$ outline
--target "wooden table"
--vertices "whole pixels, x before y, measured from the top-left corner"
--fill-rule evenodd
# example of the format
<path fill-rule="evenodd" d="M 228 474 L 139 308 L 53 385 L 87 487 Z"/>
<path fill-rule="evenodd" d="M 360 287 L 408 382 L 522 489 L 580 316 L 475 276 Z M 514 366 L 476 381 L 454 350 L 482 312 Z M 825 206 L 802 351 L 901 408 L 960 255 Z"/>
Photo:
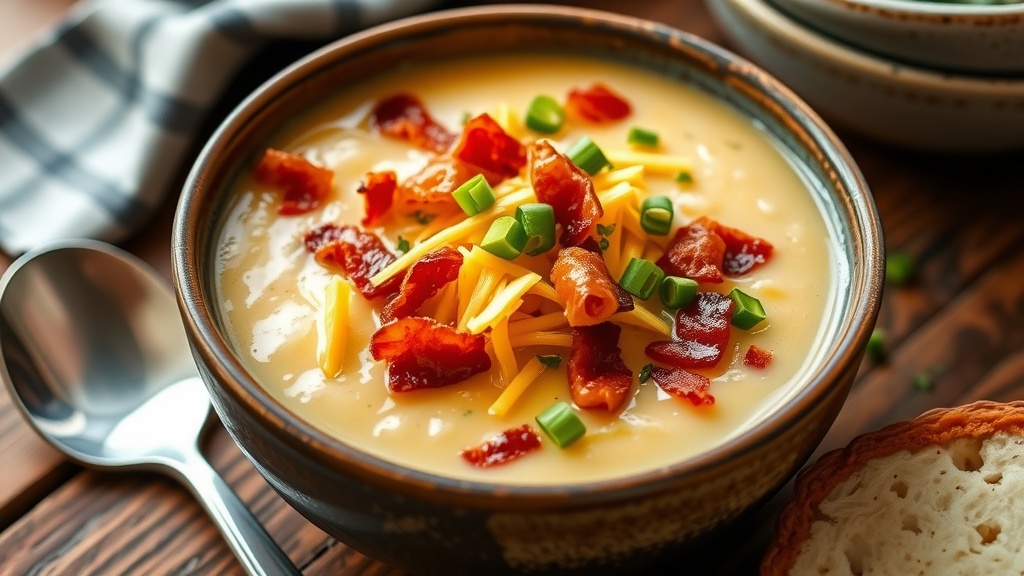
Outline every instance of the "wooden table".
<path fill-rule="evenodd" d="M 840 133 L 871 185 L 881 214 L 888 249 L 908 251 L 919 265 L 912 285 L 886 289 L 879 323 L 887 332 L 890 354 L 887 363 L 864 362 L 851 396 L 818 452 L 836 448 L 860 433 L 913 416 L 931 407 L 954 405 L 978 399 L 1009 400 L 1024 396 L 1024 182 L 1019 155 L 999 157 L 939 157 L 889 149 L 847 133 Z M 157 475 L 100 473 L 73 466 L 34 436 L 0 386 L 0 574 L 238 574 L 242 571 L 208 518 L 182 487 Z M 398 572 L 344 547 L 304 520 L 271 490 L 220 427 L 216 427 L 206 449 L 214 464 L 305 574 L 393 574 Z M 703 567 L 700 574 L 754 574 L 777 514 L 789 494 L 788 486 L 764 507 L 743 520 L 710 556 L 716 568 Z M 61 14 L 73 0 L 0 0 L 0 65 L 43 26 Z M 652 0 L 631 3 L 630 13 L 661 21 L 727 45 L 718 28 L 698 0 Z M 169 275 L 170 226 L 175 198 L 169 198 L 151 227 L 123 245 Z M 280 59 L 245 74 L 262 78 L 286 62 Z M 620 2 L 599 0 L 585 4 L 622 12 Z M 920 390 L 913 382 L 921 374 L 931 375 L 932 389 Z M 0 273 L 10 264 L 10 258 L 0 253 Z M 225 107 L 241 94 L 228 96 Z"/>

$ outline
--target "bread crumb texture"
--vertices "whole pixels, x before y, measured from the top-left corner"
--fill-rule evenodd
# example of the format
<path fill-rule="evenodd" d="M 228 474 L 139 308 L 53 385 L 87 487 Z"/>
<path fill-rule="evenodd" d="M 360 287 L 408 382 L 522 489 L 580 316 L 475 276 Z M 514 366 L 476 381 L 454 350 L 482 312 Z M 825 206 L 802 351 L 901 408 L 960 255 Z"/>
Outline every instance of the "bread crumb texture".
<path fill-rule="evenodd" d="M 866 575 L 963 574 L 1024 574 L 1024 438 L 998 434 L 989 439 L 960 438 L 945 446 L 929 447 L 914 454 L 904 451 L 871 461 L 840 484 L 818 506 L 819 518 L 811 524 L 811 537 L 803 546 L 791 574 Z"/>

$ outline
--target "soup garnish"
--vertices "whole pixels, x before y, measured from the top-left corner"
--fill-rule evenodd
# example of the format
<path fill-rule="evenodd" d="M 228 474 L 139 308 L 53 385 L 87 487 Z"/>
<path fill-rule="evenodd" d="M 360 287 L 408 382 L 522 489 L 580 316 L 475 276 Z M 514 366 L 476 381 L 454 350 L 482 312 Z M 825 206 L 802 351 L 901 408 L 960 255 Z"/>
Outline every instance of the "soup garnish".
<path fill-rule="evenodd" d="M 331 173 L 329 193 L 302 213 L 280 214 L 283 201 L 291 195 L 318 197 L 258 179 L 260 168 L 239 175 L 220 236 L 218 294 L 227 334 L 258 383 L 288 409 L 327 435 L 388 461 L 453 478 L 524 484 L 589 482 L 670 466 L 743 433 L 803 385 L 837 290 L 830 257 L 835 245 L 804 175 L 758 125 L 689 85 L 609 61 L 561 55 L 503 55 L 447 61 L 383 74 L 345 87 L 283 128 L 268 144 L 270 157 L 293 156 L 296 164 Z M 540 439 L 539 446 L 476 460 L 501 465 L 475 466 L 464 455 L 516 436 L 524 424 Z M 539 94 L 554 100 L 563 117 L 556 132 L 530 129 L 525 114 Z M 546 432 L 538 417 L 553 410 L 565 417 L 564 402 L 586 433 Z M 657 128 L 657 145 L 628 141 L 634 127 Z M 598 162 L 579 167 L 570 153 L 579 146 Z"/>
<path fill-rule="evenodd" d="M 710 378 L 688 370 L 713 367 L 723 360 L 730 338 L 730 324 L 747 331 L 766 319 L 761 302 L 735 288 L 728 296 L 694 288 L 746 273 L 771 259 L 772 244 L 702 216 L 681 228 L 666 242 L 675 220 L 672 200 L 663 194 L 640 197 L 638 188 L 617 183 L 604 191 L 605 202 L 619 202 L 623 228 L 612 247 L 616 224 L 599 224 L 606 211 L 592 178 L 615 168 L 598 145 L 587 135 L 562 154 L 543 136 L 525 144 L 509 135 L 488 113 L 471 117 L 457 136 L 433 119 L 424 101 L 402 92 L 377 101 L 369 121 L 374 130 L 439 155 L 406 185 L 392 171 L 368 172 L 356 189 L 365 199 L 364 228 L 395 217 L 396 204 L 419 204 L 452 225 L 423 236 L 398 256 L 370 229 L 327 222 L 306 234 L 305 244 L 317 262 L 346 279 L 368 300 L 383 301 L 377 314 L 381 324 L 369 341 L 371 358 L 386 363 L 388 389 L 397 394 L 446 387 L 492 369 L 492 353 L 507 389 L 489 412 L 504 414 L 545 366 L 558 365 L 540 355 L 519 370 L 509 329 L 525 322 L 547 325 L 549 341 L 568 339 L 567 385 L 575 410 L 619 411 L 632 393 L 635 373 L 624 363 L 619 346 L 621 323 L 638 324 L 671 339 L 649 342 L 645 354 L 655 362 L 648 375 L 666 392 L 699 407 L 714 404 Z M 293 154 L 268 148 L 257 168 L 257 179 L 283 190 L 281 215 L 299 214 L 316 209 L 329 191 L 331 172 Z M 327 351 L 347 346 L 348 336 L 334 327 L 346 325 L 350 291 L 328 285 L 317 357 L 327 378 L 339 375 L 341 354 Z M 485 467 L 510 462 L 542 446 L 531 425 L 521 424 L 460 453 L 468 463 Z M 604 84 L 569 91 L 565 108 L 578 122 L 618 122 L 631 116 L 631 104 Z M 554 445 L 565 448 L 585 433 L 585 426 L 568 403 L 558 401 L 535 418 Z M 529 127 L 542 134 L 556 133 L 565 121 L 564 109 L 550 96 L 535 97 L 526 113 Z M 633 298 L 648 301 L 657 292 L 666 310 L 676 310 L 671 333 L 657 312 L 639 306 Z M 627 140 L 648 148 L 657 144 L 657 134 L 633 128 Z M 764 369 L 772 357 L 751 346 L 744 361 Z M 623 243 L 642 246 L 641 254 L 661 254 L 656 262 L 631 254 L 626 262 Z M 615 251 L 616 275 L 611 273 L 605 254 Z M 531 261 L 512 264 L 525 252 Z M 542 331 L 517 331 L 537 337 Z"/>

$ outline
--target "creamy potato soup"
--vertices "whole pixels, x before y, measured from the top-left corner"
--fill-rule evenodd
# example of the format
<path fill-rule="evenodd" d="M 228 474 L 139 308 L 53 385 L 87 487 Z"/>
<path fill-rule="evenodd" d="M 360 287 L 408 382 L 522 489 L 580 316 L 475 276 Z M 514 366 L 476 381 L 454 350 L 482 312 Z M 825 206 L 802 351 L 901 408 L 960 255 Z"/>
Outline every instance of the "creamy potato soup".
<path fill-rule="evenodd" d="M 759 127 L 702 91 L 650 72 L 609 61 L 546 54 L 472 58 L 395 71 L 341 88 L 326 103 L 286 126 L 266 147 L 302 157 L 312 165 L 328 170 L 330 190 L 320 204 L 281 215 L 283 185 L 257 176 L 256 165 L 236 181 L 227 222 L 219 237 L 218 303 L 239 355 L 265 389 L 285 406 L 329 435 L 389 461 L 442 476 L 489 482 L 567 484 L 611 479 L 668 466 L 706 451 L 754 425 L 806 369 L 831 305 L 835 285 L 833 243 L 807 183 Z M 703 216 L 771 245 L 771 255 L 740 274 L 726 274 L 721 282 L 701 281 L 698 290 L 728 296 L 735 287 L 761 303 L 767 318 L 748 329 L 726 326 L 728 339 L 713 365 L 684 370 L 700 376 L 690 394 L 672 394 L 647 374 L 654 365 L 664 381 L 673 366 L 646 353 L 648 343 L 681 341 L 673 327 L 675 312 L 661 303 L 659 278 L 642 275 L 635 289 L 656 288 L 648 301 L 634 296 L 634 310 L 598 311 L 600 301 L 587 299 L 577 313 L 607 338 L 609 321 L 620 328 L 621 361 L 614 357 L 621 398 L 597 407 L 581 407 L 570 390 L 573 337 L 563 298 L 583 264 L 568 258 L 560 287 L 552 271 L 564 247 L 507 259 L 482 250 L 479 245 L 499 215 L 510 227 L 518 205 L 538 202 L 530 172 L 545 141 L 553 147 L 545 156 L 560 163 L 577 143 L 587 135 L 613 166 L 598 166 L 590 180 L 603 212 L 596 222 L 568 223 L 559 213 L 557 239 L 565 242 L 567 226 L 591 238 L 588 248 L 575 248 L 574 258 L 605 260 L 593 274 L 619 281 L 633 257 L 656 263 L 670 251 L 679 231 Z M 477 340 L 490 366 L 456 382 L 434 388 L 395 391 L 388 378 L 389 360 L 375 360 L 371 342 L 380 329 L 387 296 L 368 301 L 342 270 L 322 263 L 304 240 L 327 223 L 373 233 L 396 264 L 371 271 L 402 280 L 411 264 L 444 245 L 462 263 L 455 276 L 407 316 L 438 318 L 451 334 Z M 371 117 L 381 100 L 400 94 L 411 95 L 457 141 L 467 121 L 485 113 L 522 146 L 528 160 L 515 175 L 493 176 L 493 206 L 473 195 L 481 210 L 473 217 L 455 203 L 414 202 L 397 194 L 388 210 L 365 227 L 367 194 L 358 192 L 367 174 L 394 173 L 399 187 L 451 152 L 382 132 Z M 462 453 L 527 424 L 540 446 L 510 461 L 490 466 L 473 465 Z M 561 400 L 586 427 L 584 436 L 562 448 L 545 432 L 534 418 Z M 597 87 L 629 105 L 625 116 L 593 119 L 568 103 L 568 94 Z M 639 220 L 645 198 L 666 195 L 673 209 L 669 233 L 649 234 Z M 526 112 L 537 95 L 550 95 L 556 112 L 542 133 L 527 126 Z M 407 345 L 417 333 L 390 335 L 390 345 Z M 602 380 L 608 366 L 578 370 Z M 746 361 L 751 345 L 771 355 L 761 355 Z M 629 140 L 634 127 L 651 133 Z"/>

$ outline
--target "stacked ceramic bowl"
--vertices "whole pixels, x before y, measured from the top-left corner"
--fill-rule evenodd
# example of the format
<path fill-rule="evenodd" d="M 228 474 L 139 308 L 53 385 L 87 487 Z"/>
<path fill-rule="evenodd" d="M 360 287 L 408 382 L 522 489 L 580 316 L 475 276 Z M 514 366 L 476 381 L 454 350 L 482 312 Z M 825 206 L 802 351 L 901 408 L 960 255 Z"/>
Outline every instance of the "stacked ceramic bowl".
<path fill-rule="evenodd" d="M 736 48 L 786 83 L 835 125 L 900 147 L 943 152 L 986 152 L 1024 149 L 1024 2 L 1002 4 L 927 0 L 707 0 L 708 7 Z"/>

